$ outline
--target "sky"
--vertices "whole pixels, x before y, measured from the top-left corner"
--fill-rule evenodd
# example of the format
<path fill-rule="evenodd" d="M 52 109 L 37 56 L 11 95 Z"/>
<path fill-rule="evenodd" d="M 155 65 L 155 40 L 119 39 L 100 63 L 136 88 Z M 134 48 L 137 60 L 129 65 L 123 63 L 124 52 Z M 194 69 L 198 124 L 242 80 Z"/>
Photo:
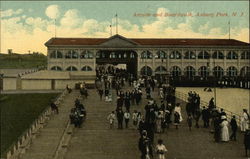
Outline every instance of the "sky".
<path fill-rule="evenodd" d="M 8 48 L 17 53 L 40 52 L 47 54 L 47 50 L 44 43 L 53 37 L 60 37 L 107 38 L 116 33 L 116 24 L 118 27 L 118 34 L 128 38 L 210 38 L 229 39 L 229 29 L 231 39 L 235 39 L 249 43 L 249 1 L 0 1 L 1 32 L 0 53 L 7 53 Z"/>

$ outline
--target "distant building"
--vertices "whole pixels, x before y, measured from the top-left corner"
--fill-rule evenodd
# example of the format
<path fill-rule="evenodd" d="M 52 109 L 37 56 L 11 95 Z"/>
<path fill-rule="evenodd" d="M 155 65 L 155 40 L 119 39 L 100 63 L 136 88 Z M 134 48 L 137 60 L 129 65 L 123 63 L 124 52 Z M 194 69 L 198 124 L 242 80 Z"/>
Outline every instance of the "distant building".
<path fill-rule="evenodd" d="M 232 39 L 162 39 L 150 38 L 146 39 L 134 38 L 126 38 L 119 35 L 115 35 L 109 38 L 52 38 L 44 44 L 48 49 L 48 70 L 65 71 L 94 71 L 100 64 L 127 64 L 127 70 L 131 73 L 137 76 L 146 75 L 150 75 L 157 76 L 166 74 L 170 74 L 174 78 L 183 78 L 188 79 L 214 77 L 218 79 L 236 77 L 250 77 L 250 71 L 249 62 L 250 60 L 249 43 L 244 42 Z"/>

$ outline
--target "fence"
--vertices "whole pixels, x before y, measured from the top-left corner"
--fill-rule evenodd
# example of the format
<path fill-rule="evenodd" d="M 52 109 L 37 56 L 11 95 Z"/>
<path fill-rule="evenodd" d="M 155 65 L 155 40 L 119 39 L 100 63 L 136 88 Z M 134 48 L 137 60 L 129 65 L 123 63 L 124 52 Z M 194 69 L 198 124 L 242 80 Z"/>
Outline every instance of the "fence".
<path fill-rule="evenodd" d="M 227 115 L 227 120 L 231 120 L 232 116 L 234 115 L 236 118 L 237 124 L 240 125 L 240 121 L 241 117 L 240 115 L 232 112 L 223 108 L 216 106 L 217 109 L 224 109 L 224 111 Z M 188 96 L 189 98 L 188 94 L 183 93 L 178 91 L 177 90 L 175 94 L 176 96 L 176 97 L 186 102 L 188 102 Z M 208 102 L 206 102 L 202 100 L 200 100 L 200 105 L 201 107 L 205 106 L 207 109 L 208 105 Z"/>
<path fill-rule="evenodd" d="M 15 143 L 14 142 L 4 154 L 3 152 L 4 156 L 3 154 L 4 159 L 15 159 L 19 158 L 19 155 L 26 152 L 24 151 L 29 147 L 32 142 L 32 140 L 38 131 L 38 130 L 42 128 L 47 120 L 49 120 L 50 115 L 52 114 L 51 109 L 50 107 L 49 107 L 45 109 L 38 117 L 30 126 L 26 131 L 25 130 L 21 136 L 20 134 L 20 136 Z M 59 95 L 58 95 L 55 101 L 55 104 L 58 105 L 60 104 L 67 91 L 65 90 Z"/>

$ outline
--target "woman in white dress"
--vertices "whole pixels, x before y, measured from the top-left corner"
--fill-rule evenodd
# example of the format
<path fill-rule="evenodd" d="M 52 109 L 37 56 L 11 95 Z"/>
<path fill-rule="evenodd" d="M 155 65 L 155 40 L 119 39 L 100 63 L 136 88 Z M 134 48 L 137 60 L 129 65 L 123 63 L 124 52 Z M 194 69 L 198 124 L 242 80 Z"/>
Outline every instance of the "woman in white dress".
<path fill-rule="evenodd" d="M 226 116 L 223 116 L 221 117 L 222 121 L 220 125 L 221 127 L 221 141 L 227 142 L 228 140 L 229 142 L 229 131 L 228 127 L 229 123 L 226 118 Z"/>
<path fill-rule="evenodd" d="M 248 127 L 249 121 L 249 116 L 246 109 L 243 109 L 243 113 L 241 117 L 241 121 L 240 125 L 241 127 L 241 131 L 243 132 L 247 131 L 245 130 L 248 129 L 249 125 Z"/>
<path fill-rule="evenodd" d="M 179 114 L 180 118 L 179 122 L 180 120 L 180 122 L 184 119 L 182 117 L 181 110 L 180 103 L 177 103 L 174 109 L 174 112 L 177 112 Z"/>

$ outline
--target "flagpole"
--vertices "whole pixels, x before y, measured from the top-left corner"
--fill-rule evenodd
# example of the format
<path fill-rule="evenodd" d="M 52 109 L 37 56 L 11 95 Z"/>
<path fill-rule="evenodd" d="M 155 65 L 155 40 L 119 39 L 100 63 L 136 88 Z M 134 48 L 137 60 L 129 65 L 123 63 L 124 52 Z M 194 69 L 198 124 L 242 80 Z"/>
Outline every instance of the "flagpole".
<path fill-rule="evenodd" d="M 229 40 L 230 38 L 230 21 L 228 22 L 229 26 Z"/>
<path fill-rule="evenodd" d="M 55 31 L 55 38 L 56 36 L 56 19 L 54 19 Z"/>
<path fill-rule="evenodd" d="M 117 12 L 115 16 L 116 16 L 116 34 L 118 34 L 118 17 Z"/>
<path fill-rule="evenodd" d="M 110 36 L 112 36 L 112 23 L 110 26 Z"/>

